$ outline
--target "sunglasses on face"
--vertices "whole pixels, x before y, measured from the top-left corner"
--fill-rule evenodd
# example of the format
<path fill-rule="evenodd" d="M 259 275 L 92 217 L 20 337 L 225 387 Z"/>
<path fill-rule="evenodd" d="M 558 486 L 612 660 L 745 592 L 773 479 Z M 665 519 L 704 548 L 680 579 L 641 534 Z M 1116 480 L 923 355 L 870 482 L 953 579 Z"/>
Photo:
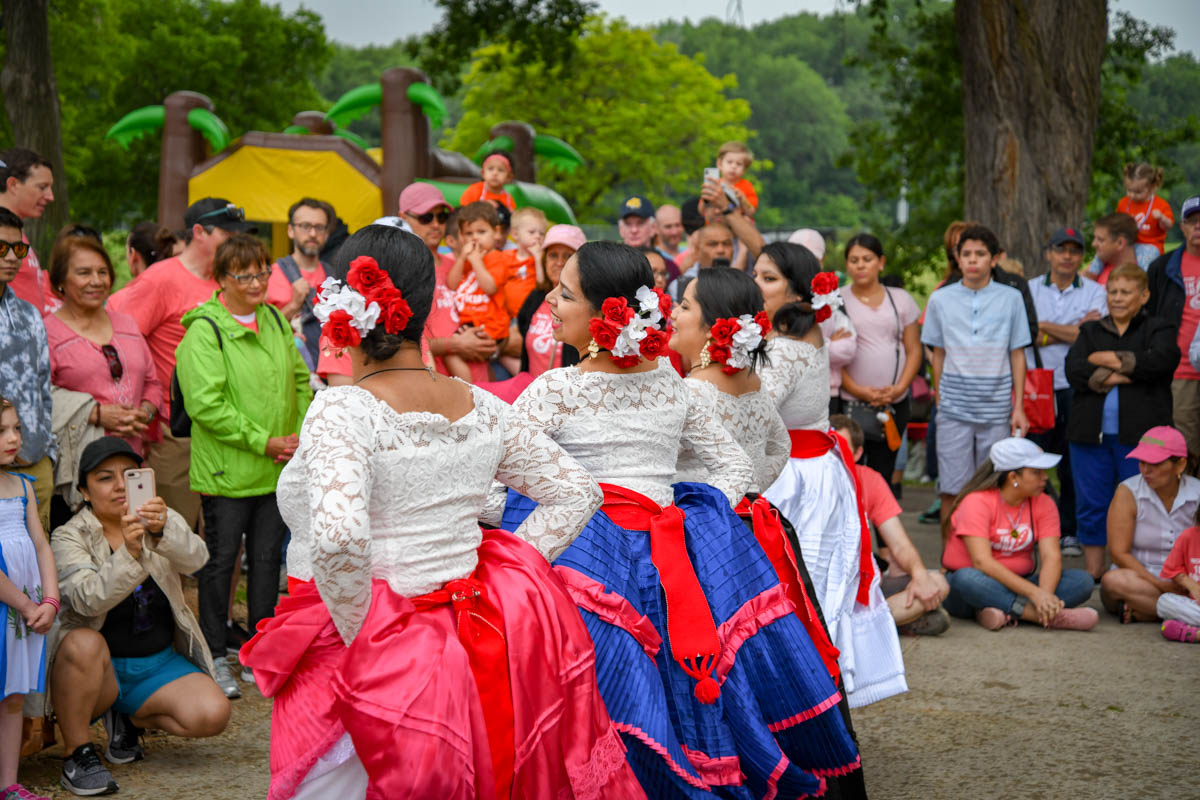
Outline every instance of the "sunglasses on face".
<path fill-rule="evenodd" d="M 123 376 L 123 366 L 120 360 L 118 352 L 112 344 L 105 344 L 100 349 L 108 364 L 110 375 L 115 382 L 119 382 Z"/>
<path fill-rule="evenodd" d="M 197 218 L 197 222 L 209 218 L 222 216 L 234 221 L 244 221 L 245 217 L 244 210 L 231 202 L 224 207 L 206 213 Z"/>
<path fill-rule="evenodd" d="M 440 210 L 436 212 L 429 212 L 419 215 L 413 215 L 418 222 L 423 225 L 428 225 L 436 218 L 440 224 L 445 224 L 449 219 L 451 212 L 444 210 Z"/>
<path fill-rule="evenodd" d="M 255 281 L 263 282 L 264 283 L 268 281 L 270 276 L 270 271 L 262 271 L 253 273 L 243 273 L 229 276 L 239 283 L 242 286 L 246 286 Z"/>
<path fill-rule="evenodd" d="M 24 242 L 11 242 L 0 240 L 0 257 L 4 257 L 11 250 L 17 258 L 23 258 L 28 254 L 29 248 L 29 244 Z"/>

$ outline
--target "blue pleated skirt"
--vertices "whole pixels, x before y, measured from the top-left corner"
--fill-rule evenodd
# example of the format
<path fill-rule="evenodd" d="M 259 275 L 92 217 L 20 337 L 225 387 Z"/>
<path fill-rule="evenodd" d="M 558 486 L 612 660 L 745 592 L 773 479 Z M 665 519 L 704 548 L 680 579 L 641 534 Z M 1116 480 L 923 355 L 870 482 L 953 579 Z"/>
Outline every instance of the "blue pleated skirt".
<path fill-rule="evenodd" d="M 860 766 L 858 753 L 836 705 L 840 696 L 768 560 L 751 533 L 720 492 L 705 484 L 682 483 L 675 485 L 675 504 L 686 513 L 684 539 L 717 626 L 722 648 L 714 674 L 722 691 L 714 704 L 701 704 L 694 695 L 696 683 L 671 657 L 663 592 L 651 556 L 649 533 L 619 527 L 601 510 L 553 565 L 577 601 L 596 649 L 598 685 L 610 715 L 628 747 L 628 760 L 649 796 L 659 798 L 725 797 L 749 800 L 763 797 L 798 798 L 824 793 L 824 777 L 846 773 Z M 501 527 L 514 531 L 536 504 L 511 490 Z"/>

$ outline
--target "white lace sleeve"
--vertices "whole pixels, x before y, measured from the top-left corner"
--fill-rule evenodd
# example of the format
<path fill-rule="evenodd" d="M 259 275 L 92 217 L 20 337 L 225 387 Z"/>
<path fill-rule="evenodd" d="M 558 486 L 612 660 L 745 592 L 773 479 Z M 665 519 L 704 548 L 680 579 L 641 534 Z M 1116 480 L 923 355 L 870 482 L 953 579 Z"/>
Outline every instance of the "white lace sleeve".
<path fill-rule="evenodd" d="M 725 494 L 732 506 L 738 504 L 753 481 L 753 464 L 743 449 L 704 404 L 689 402 L 688 412 L 684 425 L 683 436 L 690 444 L 692 450 L 709 471 L 709 484 Z"/>
<path fill-rule="evenodd" d="M 772 342 L 768 353 L 769 365 L 763 367 L 759 373 L 763 388 L 768 392 L 777 407 L 781 406 L 790 393 L 797 387 L 800 377 L 812 364 L 813 349 L 796 347 L 796 343 L 779 335 Z"/>
<path fill-rule="evenodd" d="M 697 379 L 685 378 L 684 383 L 689 391 L 689 403 L 693 404 L 720 421 L 717 406 L 719 390 L 711 383 Z M 685 435 L 680 442 L 680 451 L 679 462 L 692 464 L 695 457 L 690 440 Z"/>
<path fill-rule="evenodd" d="M 498 481 L 537 502 L 538 506 L 513 533 L 533 545 L 548 561 L 552 561 L 572 543 L 602 503 L 603 496 L 597 482 L 543 430 L 508 408 L 504 425 L 504 452 L 495 475 Z"/>
<path fill-rule="evenodd" d="M 333 388 L 318 393 L 309 410 L 301 432 L 301 447 L 307 455 L 306 464 L 312 522 L 313 575 L 319 592 L 343 640 L 349 644 L 360 629 L 369 607 L 371 578 L 370 557 L 371 545 L 368 506 L 372 476 L 373 410 L 355 392 L 340 392 Z"/>
<path fill-rule="evenodd" d="M 758 484 L 760 492 L 765 492 L 778 478 L 790 458 L 791 442 L 785 423 L 777 410 L 771 409 L 776 412 L 772 414 L 768 427 L 763 461 L 759 464 Z"/>

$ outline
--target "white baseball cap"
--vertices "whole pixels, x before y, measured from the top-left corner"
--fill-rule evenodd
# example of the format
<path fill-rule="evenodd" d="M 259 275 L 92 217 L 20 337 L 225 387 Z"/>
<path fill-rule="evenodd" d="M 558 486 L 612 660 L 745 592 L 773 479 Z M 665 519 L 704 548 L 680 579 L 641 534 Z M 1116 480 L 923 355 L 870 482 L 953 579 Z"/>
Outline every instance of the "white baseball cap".
<path fill-rule="evenodd" d="M 826 250 L 826 244 L 822 235 L 816 230 L 809 228 L 802 228 L 792 233 L 787 240 L 789 243 L 798 244 L 803 246 L 810 250 L 819 261 L 823 260 Z"/>
<path fill-rule="evenodd" d="M 990 459 L 998 473 L 1025 468 L 1049 469 L 1057 465 L 1063 456 L 1048 453 L 1028 439 L 1017 437 L 1001 439 L 993 444 L 990 451 Z"/>

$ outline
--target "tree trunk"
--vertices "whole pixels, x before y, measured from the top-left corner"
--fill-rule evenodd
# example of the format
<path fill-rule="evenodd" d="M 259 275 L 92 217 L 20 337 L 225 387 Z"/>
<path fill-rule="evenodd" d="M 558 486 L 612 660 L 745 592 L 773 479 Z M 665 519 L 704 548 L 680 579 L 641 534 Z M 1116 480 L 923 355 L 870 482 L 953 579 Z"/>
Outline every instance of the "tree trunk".
<path fill-rule="evenodd" d="M 48 263 L 50 250 L 56 233 L 69 219 L 67 177 L 63 161 L 59 102 L 51 54 L 46 0 L 2 0 L 2 21 L 5 33 L 6 59 L 0 75 L 0 87 L 16 145 L 35 151 L 53 165 L 54 202 L 48 205 L 41 219 L 28 224 L 27 233 L 43 263 Z"/>
<path fill-rule="evenodd" d="M 1106 0 L 957 0 L 955 10 L 957 37 L 962 59 L 965 136 L 965 215 L 992 228 L 1009 255 L 1021 261 L 1028 276 L 1045 272 L 1042 249 L 1055 227 L 1081 225 L 1088 194 L 1100 96 L 1101 66 L 1106 46 Z"/>

